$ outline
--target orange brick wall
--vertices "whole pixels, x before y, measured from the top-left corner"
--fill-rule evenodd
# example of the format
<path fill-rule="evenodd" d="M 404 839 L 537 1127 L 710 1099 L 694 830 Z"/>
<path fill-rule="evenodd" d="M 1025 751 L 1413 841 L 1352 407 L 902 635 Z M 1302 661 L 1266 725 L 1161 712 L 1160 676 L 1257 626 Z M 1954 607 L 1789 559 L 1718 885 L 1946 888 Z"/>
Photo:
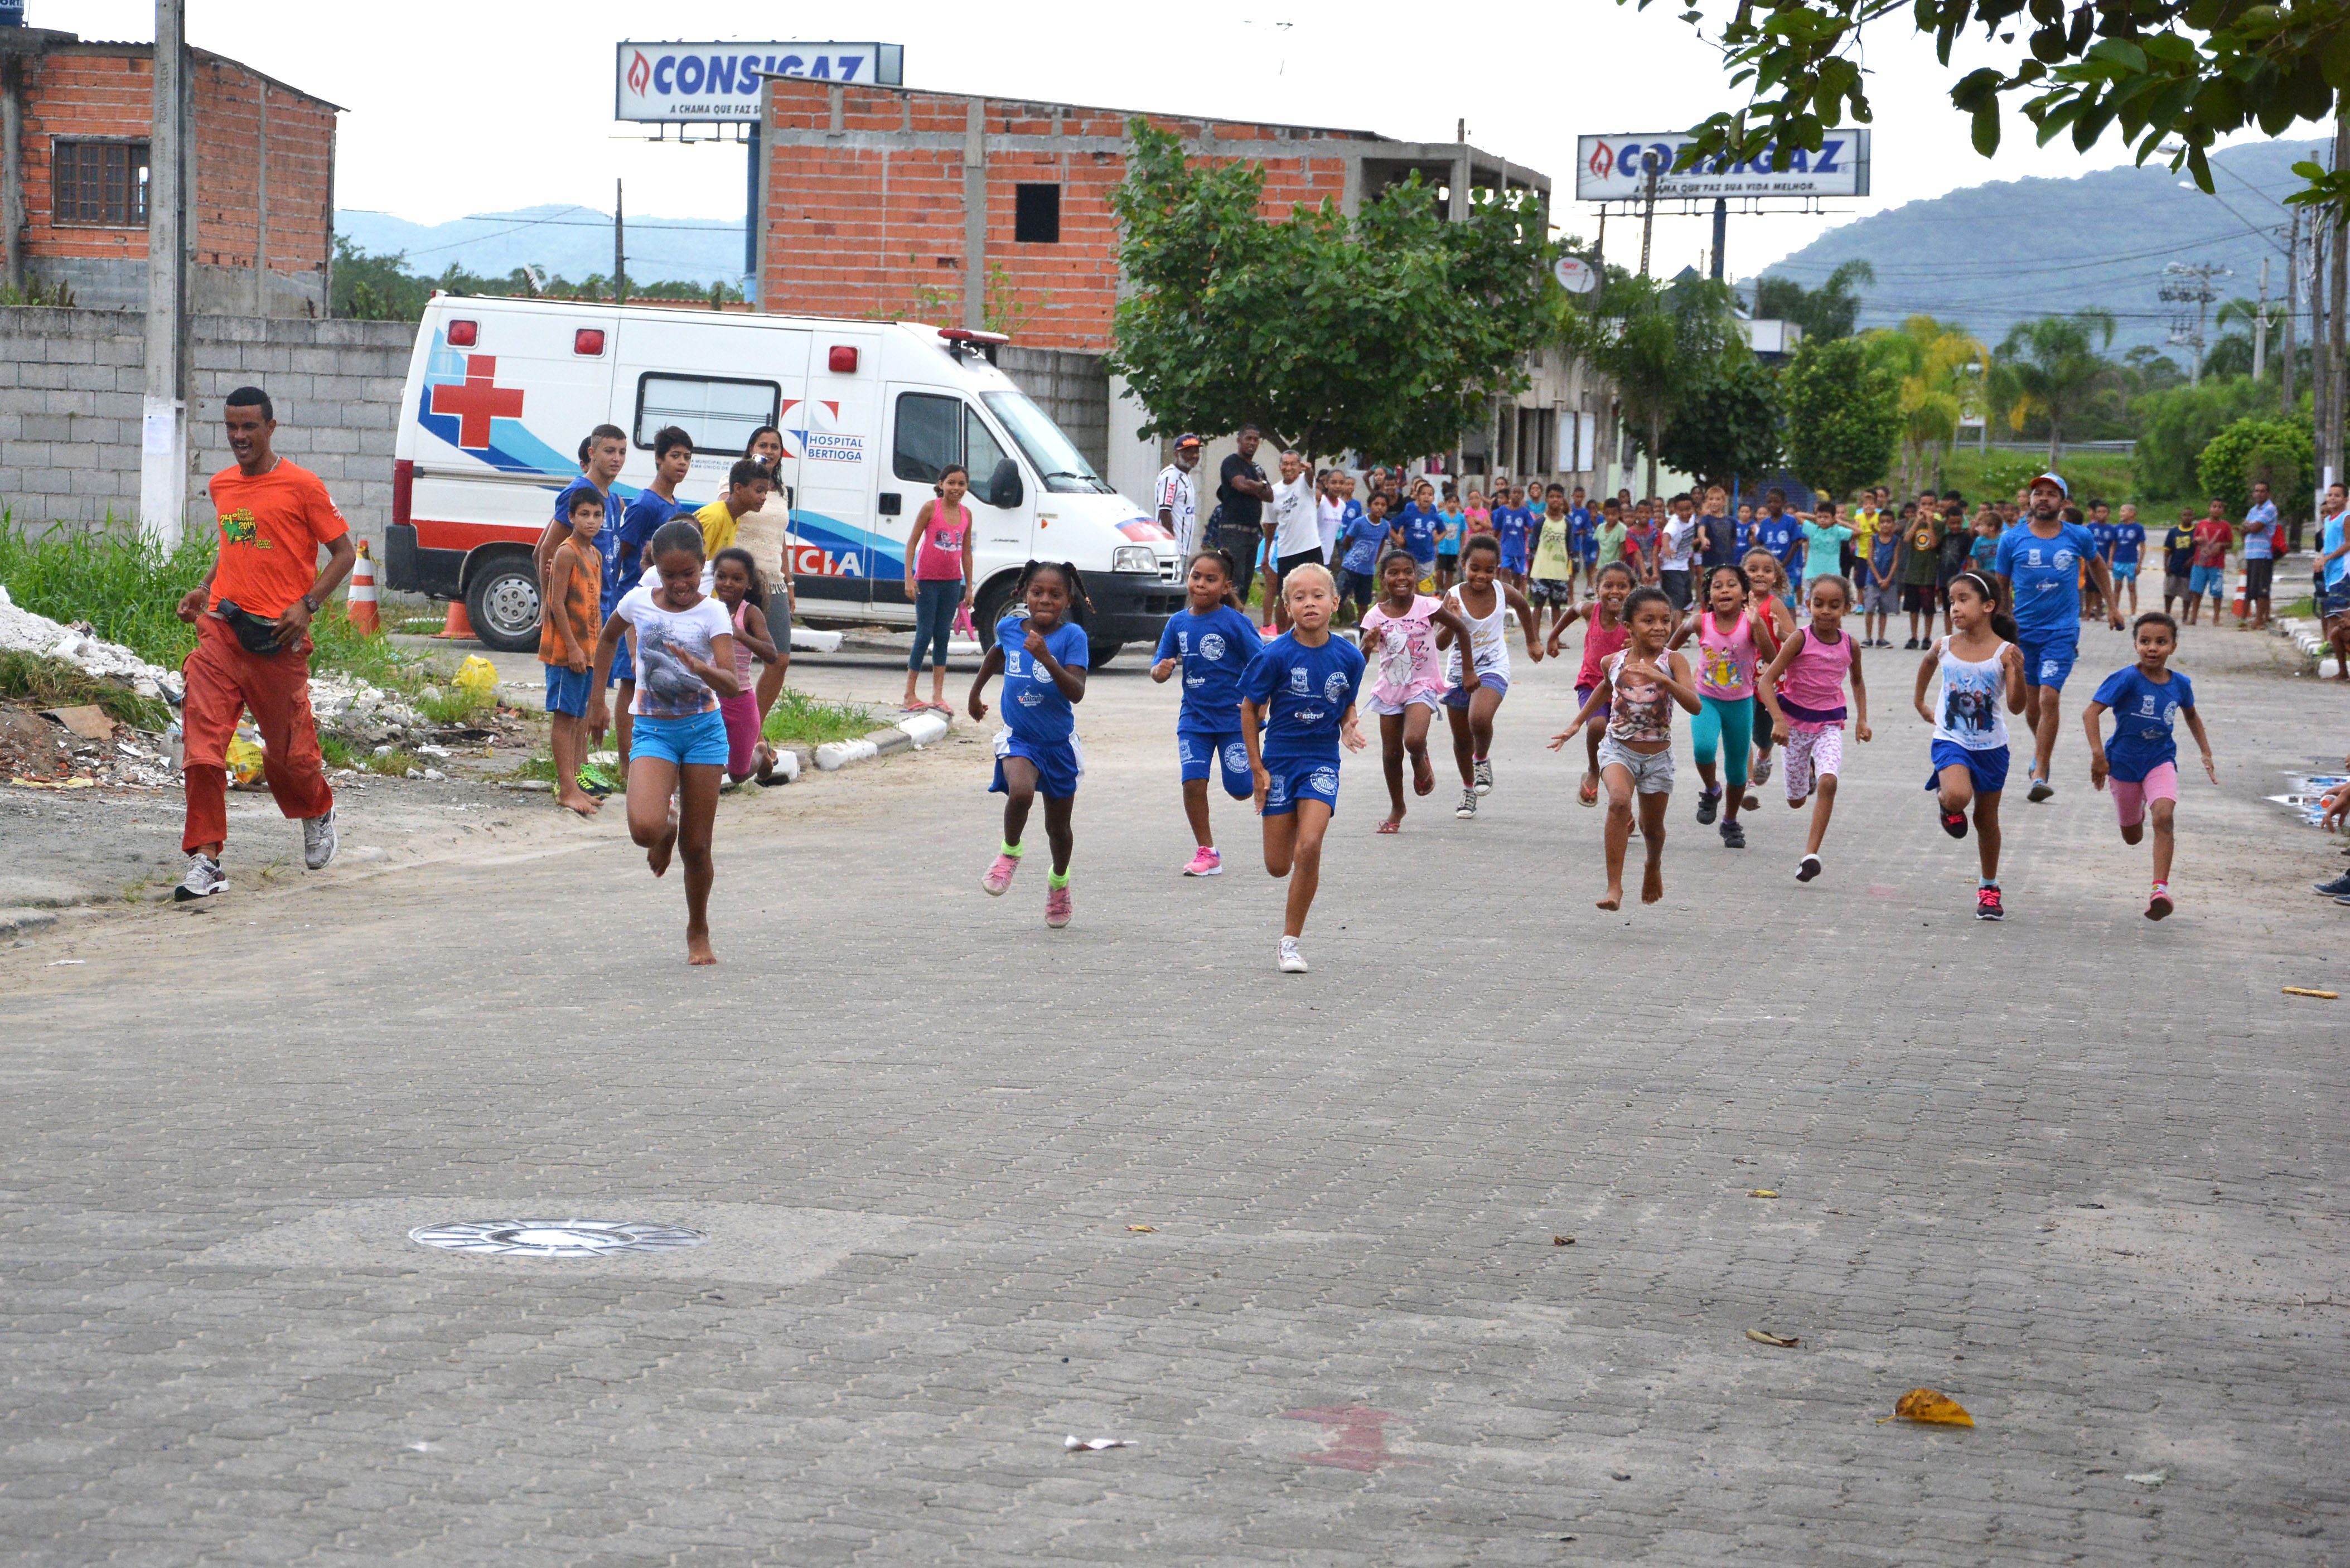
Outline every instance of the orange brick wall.
<path fill-rule="evenodd" d="M 770 139 L 761 298 L 768 309 L 803 314 L 898 317 L 957 326 L 964 319 L 964 289 L 986 285 L 967 275 L 962 150 L 970 99 L 957 96 L 845 87 L 840 129 L 868 142 L 893 134 L 952 138 L 951 147 L 790 145 Z M 985 265 L 1018 324 L 1017 340 L 1035 347 L 1100 352 L 1107 348 L 1118 286 L 1117 228 L 1108 196 L 1126 173 L 1123 153 L 1073 146 L 1067 151 L 993 150 L 987 154 Z M 1156 119 L 1195 144 L 1201 137 L 1263 142 L 1267 215 L 1285 216 L 1293 204 L 1343 197 L 1347 132 L 1290 137 L 1271 126 Z M 1055 106 L 989 100 L 984 108 L 986 134 L 1124 140 L 1126 119 L 1114 111 L 1065 108 L 1055 129 Z M 1014 244 L 1015 186 L 1027 182 L 1061 185 L 1060 241 L 1050 244 Z M 832 125 L 826 85 L 794 81 L 775 84 L 770 128 L 822 133 Z"/>
<path fill-rule="evenodd" d="M 88 137 L 147 139 L 151 131 L 152 62 L 143 46 L 129 51 L 70 46 L 40 57 L 26 97 L 23 145 L 26 257 L 145 259 L 144 229 L 51 225 L 50 146 L 53 139 Z M 198 265 L 251 268 L 254 263 L 258 214 L 259 78 L 234 62 L 192 50 L 193 245 Z M 268 86 L 268 265 L 281 275 L 323 271 L 328 261 L 335 111 L 329 105 L 274 83 Z"/>

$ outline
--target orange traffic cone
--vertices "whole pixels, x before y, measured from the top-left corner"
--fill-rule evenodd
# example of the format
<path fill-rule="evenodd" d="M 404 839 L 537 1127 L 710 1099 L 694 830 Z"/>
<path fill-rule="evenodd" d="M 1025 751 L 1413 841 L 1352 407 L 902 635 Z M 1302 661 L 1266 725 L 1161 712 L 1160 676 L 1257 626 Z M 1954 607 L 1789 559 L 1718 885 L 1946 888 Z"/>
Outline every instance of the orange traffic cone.
<path fill-rule="evenodd" d="M 347 597 L 347 620 L 355 628 L 366 635 L 377 635 L 381 632 L 375 571 L 368 545 L 363 540 L 358 546 L 358 558 L 349 580 Z"/>
<path fill-rule="evenodd" d="M 436 636 L 442 639 L 463 640 L 475 640 L 476 634 L 470 622 L 463 599 L 452 599 L 449 605 L 443 630 Z"/>

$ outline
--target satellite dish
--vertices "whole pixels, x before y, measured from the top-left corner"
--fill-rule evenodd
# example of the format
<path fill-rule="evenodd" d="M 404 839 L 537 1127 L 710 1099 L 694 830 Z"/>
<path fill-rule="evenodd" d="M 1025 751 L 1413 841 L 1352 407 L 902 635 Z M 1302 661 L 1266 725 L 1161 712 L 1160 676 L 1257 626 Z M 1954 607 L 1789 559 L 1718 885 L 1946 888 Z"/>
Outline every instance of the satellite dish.
<path fill-rule="evenodd" d="M 1598 278 L 1596 269 L 1588 263 L 1577 257 L 1563 256 L 1555 263 L 1554 275 L 1560 286 L 1572 294 L 1588 294 L 1597 286 Z"/>

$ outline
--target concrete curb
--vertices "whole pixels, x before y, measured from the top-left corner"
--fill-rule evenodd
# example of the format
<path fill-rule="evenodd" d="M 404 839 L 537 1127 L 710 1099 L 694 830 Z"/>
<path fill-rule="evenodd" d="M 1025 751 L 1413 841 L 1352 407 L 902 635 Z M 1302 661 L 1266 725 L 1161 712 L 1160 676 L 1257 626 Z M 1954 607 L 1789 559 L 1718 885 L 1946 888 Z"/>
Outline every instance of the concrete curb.
<path fill-rule="evenodd" d="M 2321 625 L 2296 618 L 2280 618 L 2272 623 L 2277 634 L 2294 643 L 2303 655 L 2314 662 L 2320 676 L 2340 674 L 2339 665 L 2330 656 L 2327 644 L 2323 636 Z"/>
<path fill-rule="evenodd" d="M 55 925 L 58 918 L 54 909 L 26 908 L 0 909 L 0 936 L 17 934 Z"/>
<path fill-rule="evenodd" d="M 827 773 L 904 751 L 918 750 L 943 740 L 951 731 L 951 719 L 934 711 L 910 716 L 890 726 L 868 732 L 866 736 L 851 741 L 825 743 L 816 747 L 813 758 L 816 768 Z"/>

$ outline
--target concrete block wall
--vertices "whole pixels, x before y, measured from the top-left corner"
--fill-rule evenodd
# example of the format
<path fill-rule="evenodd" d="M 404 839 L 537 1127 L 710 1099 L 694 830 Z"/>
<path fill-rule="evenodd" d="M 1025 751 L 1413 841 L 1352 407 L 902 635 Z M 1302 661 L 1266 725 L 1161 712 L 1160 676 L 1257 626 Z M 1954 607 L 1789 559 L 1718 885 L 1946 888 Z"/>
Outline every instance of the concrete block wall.
<path fill-rule="evenodd" d="M 416 327 L 411 323 L 198 315 L 190 321 L 194 366 L 188 527 L 203 531 L 213 524 L 203 487 L 210 475 L 233 462 L 220 431 L 221 402 L 234 387 L 254 383 L 269 392 L 276 408 L 278 452 L 320 475 L 358 534 L 380 546 L 390 513 L 393 433 Z M 31 528 L 131 526 L 138 510 L 144 369 L 143 315 L 136 311 L 0 307 L 0 501 L 17 525 Z"/>
<path fill-rule="evenodd" d="M 1066 432 L 1097 471 L 1107 478 L 1109 462 L 1108 420 L 1110 402 L 1109 379 L 1099 355 L 1010 345 L 998 348 L 996 364 Z"/>

